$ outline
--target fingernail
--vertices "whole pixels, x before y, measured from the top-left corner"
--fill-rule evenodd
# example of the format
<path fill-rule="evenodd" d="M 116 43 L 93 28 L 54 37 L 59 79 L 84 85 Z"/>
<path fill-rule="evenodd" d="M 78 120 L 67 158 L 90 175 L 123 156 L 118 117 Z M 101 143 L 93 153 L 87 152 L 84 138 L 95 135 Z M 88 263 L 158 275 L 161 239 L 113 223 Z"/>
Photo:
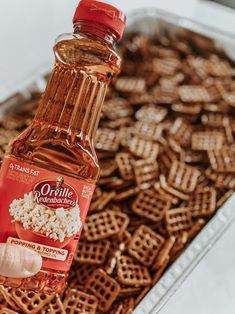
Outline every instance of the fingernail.
<path fill-rule="evenodd" d="M 41 268 L 42 264 L 42 260 L 41 256 L 37 253 L 33 251 L 29 251 L 31 252 L 29 253 L 25 256 L 24 269 L 25 276 L 32 276 L 36 274 Z"/>

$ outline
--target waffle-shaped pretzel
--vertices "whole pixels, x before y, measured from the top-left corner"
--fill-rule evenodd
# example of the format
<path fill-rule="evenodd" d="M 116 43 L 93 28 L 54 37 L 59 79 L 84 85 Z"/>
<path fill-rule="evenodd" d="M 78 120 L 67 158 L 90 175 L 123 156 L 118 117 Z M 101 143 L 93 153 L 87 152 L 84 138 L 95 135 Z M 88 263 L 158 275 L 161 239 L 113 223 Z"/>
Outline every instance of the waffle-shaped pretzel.
<path fill-rule="evenodd" d="M 141 160 L 138 160 L 133 162 L 133 166 L 137 185 L 144 189 L 149 188 L 156 182 L 158 175 L 158 166 L 156 162 L 151 160 L 145 159 Z"/>
<path fill-rule="evenodd" d="M 158 58 L 154 59 L 154 67 L 163 77 L 166 76 L 170 76 L 174 75 L 179 68 L 180 68 L 181 64 L 178 58 L 170 56 L 164 56 L 166 57 L 162 59 Z"/>
<path fill-rule="evenodd" d="M 154 96 L 147 93 L 142 93 L 144 94 L 136 94 L 138 95 L 133 94 L 129 99 L 130 104 L 133 105 L 142 105 L 149 104 L 153 103 L 154 99 Z"/>
<path fill-rule="evenodd" d="M 100 150 L 111 151 L 117 151 L 119 146 L 120 139 L 119 138 L 119 134 L 117 131 L 108 129 L 106 128 L 101 128 L 97 130 L 95 141 L 95 148 Z"/>
<path fill-rule="evenodd" d="M 131 107 L 126 99 L 122 98 L 115 98 L 104 102 L 102 109 L 102 110 L 105 116 L 111 120 L 115 120 L 117 119 L 131 116 L 133 113 L 134 112 L 132 107 Z"/>
<path fill-rule="evenodd" d="M 181 233 L 190 229 L 192 225 L 192 219 L 190 210 L 187 208 L 173 208 L 175 209 L 168 210 L 166 213 L 166 228 L 170 235 L 172 235 L 183 234 Z"/>
<path fill-rule="evenodd" d="M 204 126 L 214 128 L 220 128 L 224 125 L 224 121 L 226 121 L 227 117 L 226 115 L 219 113 L 214 113 L 210 112 L 212 113 L 206 113 L 201 116 L 201 121 Z"/>
<path fill-rule="evenodd" d="M 225 77 L 229 77 L 233 75 L 233 70 L 229 62 L 221 59 L 217 56 L 213 56 L 209 62 L 208 61 L 209 72 L 212 76 L 224 78 Z"/>
<path fill-rule="evenodd" d="M 195 190 L 200 173 L 196 168 L 189 166 L 184 163 L 175 160 L 172 165 L 170 171 L 168 178 L 168 181 L 169 185 L 175 188 L 180 191 L 184 192 L 185 193 L 190 193 L 194 191 Z"/>
<path fill-rule="evenodd" d="M 100 175 L 101 177 L 105 177 L 109 176 L 117 169 L 117 165 L 115 159 L 111 159 L 107 160 L 101 160 L 100 163 Z"/>
<path fill-rule="evenodd" d="M 235 179 L 233 174 L 224 174 L 216 172 L 214 172 L 211 168 L 207 168 L 205 172 L 206 177 L 212 181 L 214 182 L 216 187 L 221 188 L 231 189 L 235 188 Z"/>
<path fill-rule="evenodd" d="M 101 265 L 103 264 L 106 258 L 107 252 L 108 254 L 109 245 L 109 241 L 104 241 L 96 243 L 86 242 L 84 242 L 80 241 L 77 248 L 76 252 L 74 256 L 75 261 L 80 262 L 78 263 L 83 264 Z"/>
<path fill-rule="evenodd" d="M 208 151 L 208 155 L 210 163 L 212 168 L 215 172 L 228 173 L 234 173 L 235 171 L 235 152 L 231 150 L 232 149 L 228 147 L 224 147 L 220 150 L 216 151 Z"/>
<path fill-rule="evenodd" d="M 161 138 L 163 128 L 162 125 L 151 122 L 140 120 L 142 121 L 137 121 L 135 124 L 135 134 L 137 137 L 152 141 L 159 140 L 160 136 Z"/>
<path fill-rule="evenodd" d="M 110 211 L 104 211 L 104 212 L 93 214 L 87 217 L 86 223 L 84 226 L 84 237 L 89 241 L 95 241 L 107 238 L 118 233 L 120 230 L 114 215 L 114 212 Z"/>
<path fill-rule="evenodd" d="M 205 87 L 201 86 L 193 85 L 183 85 L 179 87 L 179 95 L 180 99 L 184 102 L 194 103 L 205 102 L 210 102 L 211 100 L 210 95 Z"/>
<path fill-rule="evenodd" d="M 223 133 L 214 131 L 211 132 L 209 131 L 205 132 L 197 132 L 193 133 L 192 138 L 192 149 L 195 150 L 207 151 L 210 150 L 217 150 L 221 149 L 222 145 L 223 145 L 224 137 Z"/>
<path fill-rule="evenodd" d="M 171 195 L 175 198 L 179 200 L 179 199 L 184 200 L 188 200 L 190 196 L 188 194 L 181 192 L 178 190 L 174 188 L 167 183 L 166 178 L 164 175 L 160 175 L 159 177 L 160 181 L 160 186 L 166 193 Z M 177 203 L 178 202 L 174 203 L 177 204 Z"/>
<path fill-rule="evenodd" d="M 96 297 L 92 295 L 90 295 L 81 291 L 75 290 L 76 289 L 71 289 L 66 296 L 64 301 L 63 304 L 65 309 L 65 313 L 68 314 L 84 313 L 89 314 L 95 314 L 98 305 L 98 301 Z"/>
<path fill-rule="evenodd" d="M 7 305 L 7 309 L 10 305 L 10 308 L 16 311 L 19 311 L 20 309 L 18 305 L 16 303 L 12 297 L 12 293 L 13 289 L 10 287 L 8 287 L 0 286 L 1 299 L 3 303 L 2 296 L 4 300 L 5 300 L 4 305 L 6 301 Z M 10 285 L 10 282 L 9 283 Z"/>
<path fill-rule="evenodd" d="M 142 225 L 135 232 L 129 244 L 128 251 L 128 253 L 132 256 L 142 264 L 146 266 L 150 266 L 153 262 L 159 252 L 164 241 L 164 238 L 155 232 L 150 228 L 146 226 Z"/>
<path fill-rule="evenodd" d="M 40 312 L 39 311 L 47 304 L 52 300 L 54 296 L 52 295 L 47 295 L 43 293 L 37 293 L 30 291 L 24 291 L 20 289 L 13 289 L 11 293 L 12 293 L 12 297 L 13 299 L 22 311 L 27 314 Z"/>
<path fill-rule="evenodd" d="M 132 166 L 133 159 L 132 156 L 128 153 L 118 153 L 116 156 L 116 161 L 121 177 L 125 180 L 133 180 L 134 178 L 133 164 Z"/>
<path fill-rule="evenodd" d="M 175 82 L 172 83 L 174 84 L 161 84 L 160 86 L 158 85 L 154 88 L 153 93 L 155 97 L 154 102 L 162 105 L 163 104 L 169 105 L 177 101 L 178 101 L 178 92 L 177 87 L 175 84 Z"/>
<path fill-rule="evenodd" d="M 212 188 L 206 188 L 200 191 L 197 191 L 187 203 L 186 206 L 191 212 L 192 217 L 198 218 L 210 216 L 212 214 L 213 214 L 216 208 L 216 190 Z"/>
<path fill-rule="evenodd" d="M 159 150 L 159 145 L 156 143 L 151 142 L 153 141 L 148 141 L 144 139 L 138 137 L 134 137 L 130 142 L 129 148 L 131 153 L 135 156 L 140 158 L 152 160 L 156 160 Z"/>
<path fill-rule="evenodd" d="M 133 212 L 140 216 L 148 219 L 155 222 L 161 221 L 165 213 L 170 207 L 171 203 L 165 198 L 158 194 L 155 190 L 151 189 L 150 190 L 146 190 L 139 193 L 137 197 L 134 201 L 132 205 L 132 208 Z"/>
<path fill-rule="evenodd" d="M 97 268 L 97 266 L 89 264 L 86 264 L 82 265 L 78 265 L 77 270 L 76 268 L 76 273 L 78 284 L 83 285 L 86 283 L 93 273 Z"/>
<path fill-rule="evenodd" d="M 109 311 L 113 303 L 116 299 L 120 291 L 120 286 L 116 280 L 115 280 L 108 275 L 101 269 L 97 269 L 92 275 L 86 284 L 86 289 L 87 289 L 92 293 L 95 295 L 99 302 L 98 309 L 103 312 Z"/>
<path fill-rule="evenodd" d="M 171 203 L 175 205 L 179 202 L 179 198 L 164 190 L 161 186 L 160 182 L 156 182 L 154 185 L 154 189 L 156 190 L 158 194 L 167 200 Z M 166 180 L 165 181 L 166 183 Z"/>
<path fill-rule="evenodd" d="M 117 265 L 117 273 L 118 281 L 123 284 L 125 285 L 132 286 L 145 286 L 150 284 L 151 282 L 151 278 L 147 268 L 144 266 L 142 266 L 138 263 L 132 258 L 127 256 L 123 256 L 118 260 Z"/>
<path fill-rule="evenodd" d="M 190 144 L 191 140 L 191 136 L 193 132 L 193 130 L 192 126 L 188 124 L 181 118 L 177 118 L 173 124 L 170 128 L 169 132 L 172 137 L 182 146 L 187 146 Z"/>
<path fill-rule="evenodd" d="M 131 77 L 121 77 L 116 80 L 115 85 L 116 90 L 122 93 L 141 93 L 145 92 L 145 81 L 143 78 Z"/>
<path fill-rule="evenodd" d="M 48 305 L 47 308 L 41 313 L 40 311 L 40 314 L 48 314 L 46 313 L 55 314 L 64 314 L 66 313 L 61 300 L 59 296 L 57 294 Z"/>
<path fill-rule="evenodd" d="M 151 122 L 156 123 L 158 123 L 162 121 L 166 116 L 168 112 L 169 111 L 165 108 L 153 105 L 146 105 L 148 106 L 144 106 L 136 112 L 135 116 L 137 120 L 143 121 L 151 123 Z"/>

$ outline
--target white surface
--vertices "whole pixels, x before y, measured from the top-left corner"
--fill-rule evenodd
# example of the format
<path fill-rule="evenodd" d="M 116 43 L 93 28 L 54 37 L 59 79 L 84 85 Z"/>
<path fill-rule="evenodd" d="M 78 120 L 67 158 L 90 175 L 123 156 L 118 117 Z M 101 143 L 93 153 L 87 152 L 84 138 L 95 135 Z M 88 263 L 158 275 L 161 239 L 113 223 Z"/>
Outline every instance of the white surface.
<path fill-rule="evenodd" d="M 72 19 L 78 0 L 0 0 L 0 40 L 1 44 L 0 53 L 0 101 L 20 89 L 24 88 L 33 77 L 38 76 L 39 72 L 45 73 L 53 63 L 53 57 L 52 48 L 55 38 L 61 33 L 72 31 Z M 106 1 L 116 5 L 128 14 L 132 10 L 147 7 L 154 7 L 159 8 L 217 27 L 235 34 L 235 20 L 233 11 L 228 9 L 220 10 L 220 6 L 206 3 L 199 0 L 108 0 Z"/>
<path fill-rule="evenodd" d="M 166 306 L 158 314 L 234 314 L 235 312 L 235 236 L 235 223 L 231 228 L 227 230 L 222 239 L 217 242 L 215 246 L 201 262 L 193 272 L 186 280 L 176 293 L 168 302 Z"/>
<path fill-rule="evenodd" d="M 0 66 L 0 100 L 3 99 L 6 89 L 9 93 L 14 92 L 17 86 L 22 87 L 28 83 L 27 80 L 38 74 L 39 70 L 42 71 L 50 65 L 53 61 L 53 55 L 52 48 L 56 37 L 63 32 L 68 32 L 72 30 L 72 20 L 73 12 L 76 7 L 77 1 L 73 0 L 66 1 L 62 0 L 0 0 Z"/>

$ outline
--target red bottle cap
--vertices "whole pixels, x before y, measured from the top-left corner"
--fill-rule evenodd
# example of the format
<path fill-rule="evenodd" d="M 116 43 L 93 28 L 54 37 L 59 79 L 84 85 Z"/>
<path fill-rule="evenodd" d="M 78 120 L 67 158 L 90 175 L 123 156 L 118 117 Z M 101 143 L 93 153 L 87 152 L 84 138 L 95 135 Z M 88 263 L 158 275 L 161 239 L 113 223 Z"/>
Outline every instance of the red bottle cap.
<path fill-rule="evenodd" d="M 74 15 L 73 24 L 76 24 L 80 20 L 84 20 L 98 23 L 103 25 L 108 28 L 116 34 L 117 40 L 121 39 L 124 31 L 126 20 L 126 16 L 119 10 L 113 6 L 109 4 L 94 0 L 81 0 L 79 3 Z"/>

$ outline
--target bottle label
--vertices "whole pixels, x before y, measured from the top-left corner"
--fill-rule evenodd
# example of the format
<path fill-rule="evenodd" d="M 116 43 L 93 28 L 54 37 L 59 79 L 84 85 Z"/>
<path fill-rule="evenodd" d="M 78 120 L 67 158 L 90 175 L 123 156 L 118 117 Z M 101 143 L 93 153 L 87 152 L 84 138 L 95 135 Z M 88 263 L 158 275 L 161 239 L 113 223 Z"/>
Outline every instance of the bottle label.
<path fill-rule="evenodd" d="M 61 271 L 68 271 L 71 265 L 73 257 L 89 207 L 95 185 L 79 180 L 29 164 L 20 161 L 14 158 L 7 157 L 3 162 L 0 173 L 0 243 L 10 243 L 32 249 L 39 253 L 43 259 L 43 267 Z"/>

